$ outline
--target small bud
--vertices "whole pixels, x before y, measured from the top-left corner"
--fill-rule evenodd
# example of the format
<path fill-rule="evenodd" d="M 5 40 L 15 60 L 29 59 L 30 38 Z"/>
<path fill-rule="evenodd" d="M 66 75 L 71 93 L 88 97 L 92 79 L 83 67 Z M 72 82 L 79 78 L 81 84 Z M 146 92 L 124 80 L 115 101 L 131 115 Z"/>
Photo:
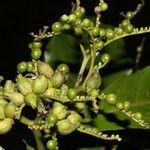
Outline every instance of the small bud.
<path fill-rule="evenodd" d="M 0 134 L 5 134 L 10 131 L 10 128 L 11 130 L 13 123 L 14 125 L 14 120 L 10 118 L 5 118 L 4 120 L 0 121 Z"/>
<path fill-rule="evenodd" d="M 43 75 L 44 75 L 49 78 L 51 78 L 51 77 L 54 73 L 54 72 L 51 66 L 46 63 L 42 62 L 43 61 L 38 61 L 37 65 L 38 69 L 38 72 Z"/>
<path fill-rule="evenodd" d="M 54 96 L 55 96 L 56 92 L 57 94 L 58 89 L 53 88 L 49 88 L 41 95 L 46 98 L 50 98 Z"/>
<path fill-rule="evenodd" d="M 60 134 L 65 135 L 72 133 L 76 128 L 74 126 L 69 120 L 65 119 L 57 122 L 57 127 Z"/>
<path fill-rule="evenodd" d="M 5 118 L 4 107 L 0 105 L 0 120 L 4 119 Z"/>
<path fill-rule="evenodd" d="M 37 96 L 32 92 L 25 95 L 25 103 L 30 106 L 34 109 L 37 107 Z"/>
<path fill-rule="evenodd" d="M 85 85 L 87 90 L 96 89 L 98 89 L 100 87 L 101 83 L 101 79 L 100 75 L 98 71 L 95 71 L 91 77 L 86 81 L 86 85 Z"/>
<path fill-rule="evenodd" d="M 17 86 L 19 91 L 24 95 L 26 95 L 28 93 L 32 92 L 32 87 L 31 83 L 28 79 L 28 78 L 23 77 L 22 75 L 18 75 L 17 80 Z"/>
<path fill-rule="evenodd" d="M 38 76 L 33 82 L 32 85 L 32 89 L 35 94 L 40 94 L 46 91 L 46 90 L 48 86 L 47 79 L 44 75 L 42 75 Z"/>
<path fill-rule="evenodd" d="M 80 124 L 82 120 L 81 116 L 76 112 L 75 111 L 71 111 L 71 114 L 67 117 L 67 121 L 68 119 L 76 128 L 79 127 Z"/>
<path fill-rule="evenodd" d="M 54 72 L 56 73 L 52 76 L 51 80 L 53 87 L 57 88 L 61 86 L 65 81 L 65 74 L 62 72 L 56 71 L 58 72 Z"/>
<path fill-rule="evenodd" d="M 0 105 L 4 107 L 5 108 L 8 103 L 4 98 L 0 98 Z"/>
<path fill-rule="evenodd" d="M 15 85 L 14 84 L 11 80 L 7 80 L 4 86 L 4 91 L 7 92 L 14 92 L 15 91 L 14 88 L 15 90 Z"/>
<path fill-rule="evenodd" d="M 17 106 L 21 106 L 24 102 L 24 97 L 21 93 L 17 92 L 14 92 L 10 93 L 5 93 L 6 98 L 12 102 Z"/>
<path fill-rule="evenodd" d="M 67 115 L 68 112 L 67 111 L 66 107 L 63 105 L 59 103 L 55 102 L 53 106 L 52 113 L 56 115 L 59 120 L 64 119 Z"/>
<path fill-rule="evenodd" d="M 5 108 L 5 116 L 8 118 L 15 118 L 15 109 L 18 107 L 11 102 L 9 103 L 8 104 Z"/>

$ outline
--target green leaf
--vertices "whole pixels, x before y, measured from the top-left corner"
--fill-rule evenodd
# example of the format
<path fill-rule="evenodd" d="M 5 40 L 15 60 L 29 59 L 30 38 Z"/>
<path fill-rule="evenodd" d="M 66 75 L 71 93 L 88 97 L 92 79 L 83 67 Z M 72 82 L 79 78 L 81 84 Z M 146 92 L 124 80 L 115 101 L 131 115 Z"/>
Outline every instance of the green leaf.
<path fill-rule="evenodd" d="M 80 51 L 81 50 L 77 49 L 77 43 L 76 39 L 72 36 L 67 34 L 61 34 L 53 37 L 48 43 L 46 47 L 46 51 L 45 58 L 46 62 L 50 63 L 51 64 L 63 63 L 72 64 L 79 64 L 81 59 Z"/>
<path fill-rule="evenodd" d="M 117 95 L 118 101 L 129 101 L 132 103 L 132 107 L 131 111 L 134 112 L 140 112 L 143 114 L 143 118 L 146 122 L 150 124 L 150 97 L 150 66 L 149 66 L 144 69 L 133 74 L 128 76 L 124 75 L 119 77 L 118 79 L 111 83 L 108 87 L 103 90 L 104 93 L 114 93 Z M 104 101 L 100 101 L 100 109 L 102 112 L 102 114 L 100 114 L 94 119 L 94 123 L 99 129 L 104 131 L 107 130 L 116 130 L 128 128 L 143 128 L 138 124 L 130 118 L 125 115 L 124 113 L 109 105 Z"/>
<path fill-rule="evenodd" d="M 116 80 L 122 76 L 126 75 L 130 75 L 132 73 L 132 69 L 125 69 L 127 70 L 122 70 L 117 72 L 106 74 L 108 75 L 102 76 L 102 81 L 103 87 L 106 87 Z"/>

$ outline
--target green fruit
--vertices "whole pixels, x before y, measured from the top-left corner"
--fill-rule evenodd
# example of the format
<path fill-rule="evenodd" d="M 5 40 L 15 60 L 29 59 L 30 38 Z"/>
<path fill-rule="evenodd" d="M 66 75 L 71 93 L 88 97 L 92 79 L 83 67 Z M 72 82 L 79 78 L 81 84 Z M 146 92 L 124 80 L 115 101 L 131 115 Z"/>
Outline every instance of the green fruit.
<path fill-rule="evenodd" d="M 77 112 L 73 111 L 72 110 L 70 115 L 68 115 L 67 120 L 69 120 L 77 129 L 79 127 L 82 120 L 82 118 Z"/>
<path fill-rule="evenodd" d="M 55 102 L 53 107 L 52 110 L 52 114 L 56 115 L 59 120 L 64 119 L 67 115 L 68 114 L 67 110 L 65 106 L 59 103 Z"/>
<path fill-rule="evenodd" d="M 61 64 L 57 66 L 57 69 L 60 73 L 61 71 L 64 72 L 66 74 L 70 73 L 69 72 L 69 67 L 65 64 Z"/>
<path fill-rule="evenodd" d="M 17 70 L 19 73 L 23 73 L 27 71 L 27 63 L 23 61 L 24 62 L 20 62 L 17 66 Z"/>
<path fill-rule="evenodd" d="M 88 92 L 89 91 L 93 89 L 98 89 L 100 87 L 101 83 L 101 78 L 99 72 L 100 71 L 95 71 L 87 81 L 86 80 L 85 86 Z"/>
<path fill-rule="evenodd" d="M 69 89 L 67 93 L 68 98 L 72 100 L 73 99 L 77 96 L 77 91 L 74 89 Z"/>
<path fill-rule="evenodd" d="M 8 103 L 4 98 L 0 98 L 0 105 L 4 107 L 5 108 L 6 107 Z"/>
<path fill-rule="evenodd" d="M 73 12 L 76 17 L 76 18 L 81 19 L 82 18 L 84 14 L 81 10 L 80 8 L 78 9 Z"/>
<path fill-rule="evenodd" d="M 46 145 L 49 150 L 56 150 L 57 145 L 57 141 L 55 140 L 49 140 Z"/>
<path fill-rule="evenodd" d="M 38 108 L 37 107 L 37 95 L 32 92 L 25 95 L 25 103 L 30 106 L 34 109 Z"/>
<path fill-rule="evenodd" d="M 108 7 L 107 3 L 102 2 L 100 5 L 100 9 L 101 11 L 105 11 L 109 8 Z"/>
<path fill-rule="evenodd" d="M 57 124 L 58 131 L 60 134 L 65 135 L 72 133 L 76 128 L 75 127 L 69 120 L 65 119 L 64 120 L 58 121 Z"/>
<path fill-rule="evenodd" d="M 5 117 L 4 108 L 1 104 L 0 106 L 0 120 L 3 120 Z"/>
<path fill-rule="evenodd" d="M 71 28 L 70 24 L 64 24 L 63 26 L 63 30 L 70 30 Z"/>
<path fill-rule="evenodd" d="M 17 80 L 17 87 L 20 92 L 24 95 L 26 95 L 28 93 L 32 92 L 32 87 L 31 83 L 28 79 L 28 78 L 23 77 L 22 75 L 18 75 Z"/>
<path fill-rule="evenodd" d="M 123 105 L 124 103 L 124 110 L 128 110 L 127 111 L 131 109 L 131 103 L 128 101 L 124 101 Z"/>
<path fill-rule="evenodd" d="M 114 32 L 116 33 L 114 34 L 121 35 L 124 33 L 124 32 L 122 28 L 120 27 L 116 28 L 115 28 Z"/>
<path fill-rule="evenodd" d="M 83 27 L 86 27 L 87 28 L 91 26 L 91 20 L 87 18 L 85 18 L 82 23 Z"/>
<path fill-rule="evenodd" d="M 42 62 L 43 61 L 38 61 L 37 64 L 39 74 L 45 75 L 46 77 L 51 78 L 51 77 L 54 73 L 54 72 L 51 66 L 46 63 Z"/>
<path fill-rule="evenodd" d="M 76 20 L 76 16 L 74 14 L 70 14 L 68 19 L 70 23 L 71 22 L 75 22 Z"/>
<path fill-rule="evenodd" d="M 42 42 L 38 41 L 33 41 L 32 43 L 32 47 L 33 49 L 37 48 L 41 48 L 42 46 Z"/>
<path fill-rule="evenodd" d="M 131 24 L 127 24 L 127 25 L 123 27 L 123 30 L 127 33 L 129 34 L 133 32 L 134 28 L 135 27 Z"/>
<path fill-rule="evenodd" d="M 124 108 L 124 104 L 121 102 L 117 102 L 116 104 L 116 108 L 120 110 L 122 110 Z"/>
<path fill-rule="evenodd" d="M 127 25 L 130 24 L 130 20 L 126 19 L 122 21 L 121 24 L 122 29 L 123 28 Z"/>
<path fill-rule="evenodd" d="M 37 60 L 41 57 L 42 53 L 42 50 L 38 48 L 36 48 L 31 51 L 31 55 L 32 59 Z"/>
<path fill-rule="evenodd" d="M 86 10 L 85 9 L 84 7 L 81 7 L 79 8 L 82 14 L 84 15 Z"/>
<path fill-rule="evenodd" d="M 11 119 L 15 118 L 15 109 L 18 107 L 11 102 L 9 103 L 8 104 L 5 108 L 5 116 L 8 118 L 13 118 Z"/>
<path fill-rule="evenodd" d="M 55 124 L 58 120 L 57 116 L 54 114 L 49 114 L 47 120 L 49 123 Z"/>
<path fill-rule="evenodd" d="M 35 67 L 34 62 L 27 62 L 27 71 L 30 72 L 34 72 L 35 71 Z"/>
<path fill-rule="evenodd" d="M 90 91 L 90 95 L 93 97 L 97 97 L 99 94 L 99 90 L 97 89 L 93 89 Z"/>
<path fill-rule="evenodd" d="M 14 92 L 15 86 L 15 85 L 11 80 L 7 80 L 4 86 L 4 91 L 7 92 Z"/>
<path fill-rule="evenodd" d="M 100 37 L 104 37 L 106 34 L 106 33 L 105 29 L 101 28 L 100 27 L 99 32 Z"/>
<path fill-rule="evenodd" d="M 105 53 L 103 55 L 102 53 L 101 60 L 103 63 L 108 63 L 110 61 L 110 57 L 109 54 Z"/>
<path fill-rule="evenodd" d="M 104 43 L 101 41 L 100 41 L 96 43 L 96 47 L 98 50 L 102 50 L 104 46 Z"/>
<path fill-rule="evenodd" d="M 12 92 L 10 93 L 5 93 L 5 97 L 12 102 L 17 106 L 22 106 L 20 105 L 24 104 L 24 97 L 21 93 L 17 92 Z"/>
<path fill-rule="evenodd" d="M 62 24 L 59 22 L 55 22 L 52 26 L 52 31 L 57 33 L 62 31 Z"/>
<path fill-rule="evenodd" d="M 5 119 L 0 121 L 0 134 L 5 134 L 10 131 L 10 130 L 12 127 L 14 123 L 14 120 L 10 118 L 5 118 Z"/>
<path fill-rule="evenodd" d="M 47 78 L 43 75 L 38 76 L 36 79 L 35 78 L 32 84 L 32 89 L 35 94 L 40 94 L 46 91 L 46 90 L 48 86 Z"/>
<path fill-rule="evenodd" d="M 117 101 L 117 98 L 115 94 L 112 93 L 108 93 L 110 94 L 107 94 L 105 99 L 108 104 L 112 105 L 116 105 Z"/>
<path fill-rule="evenodd" d="M 98 28 L 97 26 L 93 28 L 92 31 L 93 36 L 96 37 L 99 35 L 99 30 L 100 32 L 99 27 Z"/>
<path fill-rule="evenodd" d="M 68 21 L 68 15 L 64 14 L 61 18 L 61 20 L 65 22 Z"/>
<path fill-rule="evenodd" d="M 65 81 L 65 74 L 62 72 L 56 71 L 58 72 L 54 72 L 56 73 L 52 76 L 51 81 L 54 88 L 57 88 L 61 86 Z"/>
<path fill-rule="evenodd" d="M 134 118 L 137 120 L 141 120 L 142 118 L 142 114 L 140 112 L 136 112 L 134 115 Z"/>
<path fill-rule="evenodd" d="M 128 19 L 132 19 L 134 17 L 134 13 L 130 11 L 129 10 L 126 14 L 126 18 Z"/>
<path fill-rule="evenodd" d="M 113 30 L 109 28 L 107 29 L 106 30 L 106 36 L 108 40 L 113 39 L 115 35 Z"/>

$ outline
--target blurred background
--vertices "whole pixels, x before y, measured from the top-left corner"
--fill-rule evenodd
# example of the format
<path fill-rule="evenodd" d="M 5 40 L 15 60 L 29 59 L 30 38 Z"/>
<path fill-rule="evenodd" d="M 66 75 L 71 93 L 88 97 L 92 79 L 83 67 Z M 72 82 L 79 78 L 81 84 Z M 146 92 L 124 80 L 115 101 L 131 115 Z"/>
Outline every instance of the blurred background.
<path fill-rule="evenodd" d="M 61 15 L 65 13 L 69 14 L 71 10 L 71 2 L 75 2 L 75 0 L 44 0 L 40 1 L 36 0 L 2 0 L 0 3 L 0 74 L 7 77 L 7 79 L 13 79 L 16 74 L 16 64 L 23 60 L 30 60 L 30 51 L 28 48 L 28 44 L 33 38 L 28 34 L 31 32 L 37 33 L 39 29 L 46 25 L 50 26 L 53 22 L 58 20 Z M 103 21 L 105 24 L 116 25 L 120 23 L 123 18 L 120 14 L 120 12 L 135 9 L 140 0 L 108 0 L 109 9 L 104 14 L 102 18 L 104 18 Z M 141 68 L 150 64 L 150 33 L 142 35 L 131 37 L 125 40 L 126 44 L 126 50 L 128 54 L 131 58 L 135 58 L 135 52 L 136 48 L 139 44 L 143 37 L 146 37 L 146 41 L 144 47 L 141 59 L 140 66 Z M 150 26 L 150 0 L 145 0 L 145 6 L 139 14 L 134 18 L 132 22 L 134 26 L 139 27 L 144 26 Z M 31 132 L 22 133 L 24 127 L 20 128 L 19 133 L 14 130 L 9 134 L 9 141 L 7 142 L 12 146 L 8 146 L 8 150 L 17 150 L 24 149 L 20 147 L 22 135 L 24 137 L 28 137 L 28 133 L 32 138 Z M 98 0 L 81 0 L 81 4 L 87 8 L 87 12 L 88 16 L 94 16 L 93 9 L 96 4 L 97 4 Z M 132 139 L 135 136 L 141 136 L 139 142 L 147 136 L 150 140 L 149 132 L 144 132 L 137 131 L 139 132 L 133 133 Z M 144 148 L 137 147 L 131 146 L 131 148 L 144 149 L 150 149 L 150 144 L 143 141 Z M 136 145 L 134 139 L 130 140 L 130 134 L 123 134 L 125 141 L 131 140 L 132 144 Z M 100 143 L 97 139 L 86 137 L 87 141 L 91 141 L 92 145 Z M 63 141 L 67 141 L 68 139 L 72 139 L 72 146 L 74 141 L 73 136 L 70 136 L 69 138 L 65 138 L 61 143 L 63 146 Z M 8 140 L 0 136 L 0 144 Z M 66 149 L 66 147 L 62 147 L 63 150 L 72 150 L 73 148 Z M 89 142 L 82 141 L 84 146 Z M 81 139 L 85 139 L 85 136 L 81 135 Z M 17 138 L 13 140 L 12 138 L 16 136 L 17 134 Z M 107 144 L 107 142 L 102 141 L 103 144 Z M 15 143 L 17 148 L 13 147 Z M 81 143 L 77 139 L 76 142 Z M 6 148 L 7 147 L 7 143 L 5 143 Z M 29 143 L 33 141 L 32 139 Z M 125 142 L 123 145 L 127 144 Z M 125 138 L 128 137 L 128 139 Z"/>

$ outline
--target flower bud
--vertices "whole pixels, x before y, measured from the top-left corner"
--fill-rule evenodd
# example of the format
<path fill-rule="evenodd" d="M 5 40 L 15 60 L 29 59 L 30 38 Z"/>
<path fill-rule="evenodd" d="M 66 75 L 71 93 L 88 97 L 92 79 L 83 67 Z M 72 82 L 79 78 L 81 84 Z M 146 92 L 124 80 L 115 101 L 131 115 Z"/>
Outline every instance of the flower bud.
<path fill-rule="evenodd" d="M 67 111 L 66 107 L 60 103 L 56 102 L 55 102 L 52 109 L 52 113 L 56 115 L 59 120 L 64 119 L 67 115 L 68 112 Z"/>
<path fill-rule="evenodd" d="M 61 86 L 65 81 L 65 74 L 62 72 L 56 71 L 58 72 L 54 72 L 56 73 L 52 76 L 51 80 L 53 87 L 57 88 Z"/>
<path fill-rule="evenodd" d="M 25 103 L 30 106 L 34 109 L 37 107 L 37 95 L 36 95 L 32 92 L 25 95 Z"/>
<path fill-rule="evenodd" d="M 11 102 L 9 103 L 8 104 L 5 108 L 5 116 L 8 118 L 15 118 L 15 109 L 18 107 Z"/>
<path fill-rule="evenodd" d="M 4 107 L 0 105 L 0 120 L 4 119 L 5 118 Z"/>
<path fill-rule="evenodd" d="M 101 78 L 99 72 L 100 71 L 95 71 L 91 77 L 86 81 L 86 86 L 85 84 L 87 91 L 88 91 L 92 89 L 98 89 L 100 87 L 101 83 Z"/>
<path fill-rule="evenodd" d="M 32 89 L 35 94 L 40 94 L 46 91 L 46 90 L 48 86 L 47 79 L 44 75 L 42 75 L 38 76 L 33 82 L 32 85 Z"/>
<path fill-rule="evenodd" d="M 71 111 L 71 114 L 67 117 L 67 121 L 68 119 L 76 128 L 79 127 L 80 124 L 82 120 L 81 116 L 76 112 L 75 111 Z"/>
<path fill-rule="evenodd" d="M 24 97 L 21 93 L 17 92 L 13 92 L 11 93 L 5 93 L 6 98 L 10 100 L 12 102 L 17 106 L 21 106 L 24 102 Z"/>
<path fill-rule="evenodd" d="M 0 134 L 5 134 L 10 131 L 10 128 L 11 130 L 13 123 L 14 125 L 14 120 L 10 118 L 5 118 L 5 119 L 0 121 Z"/>
<path fill-rule="evenodd" d="M 57 122 L 57 127 L 60 134 L 65 135 L 72 133 L 76 128 L 74 126 L 69 120 L 65 119 Z"/>
<path fill-rule="evenodd" d="M 55 96 L 55 94 L 60 90 L 53 88 L 49 88 L 41 95 L 46 98 L 50 98 L 54 96 Z"/>
<path fill-rule="evenodd" d="M 4 98 L 0 98 L 0 105 L 4 107 L 5 108 L 8 103 Z"/>
<path fill-rule="evenodd" d="M 38 69 L 38 71 L 41 75 L 45 75 L 46 77 L 51 78 L 51 77 L 54 73 L 54 72 L 51 66 L 48 64 L 41 61 L 38 61 L 37 65 Z"/>
<path fill-rule="evenodd" d="M 19 91 L 24 95 L 26 95 L 28 93 L 32 92 L 32 87 L 31 83 L 28 79 L 28 78 L 23 77 L 22 75 L 18 75 L 17 80 L 17 86 Z"/>
<path fill-rule="evenodd" d="M 7 80 L 4 86 L 4 91 L 7 92 L 14 92 L 15 90 L 14 91 L 15 86 L 13 82 L 11 80 Z"/>

